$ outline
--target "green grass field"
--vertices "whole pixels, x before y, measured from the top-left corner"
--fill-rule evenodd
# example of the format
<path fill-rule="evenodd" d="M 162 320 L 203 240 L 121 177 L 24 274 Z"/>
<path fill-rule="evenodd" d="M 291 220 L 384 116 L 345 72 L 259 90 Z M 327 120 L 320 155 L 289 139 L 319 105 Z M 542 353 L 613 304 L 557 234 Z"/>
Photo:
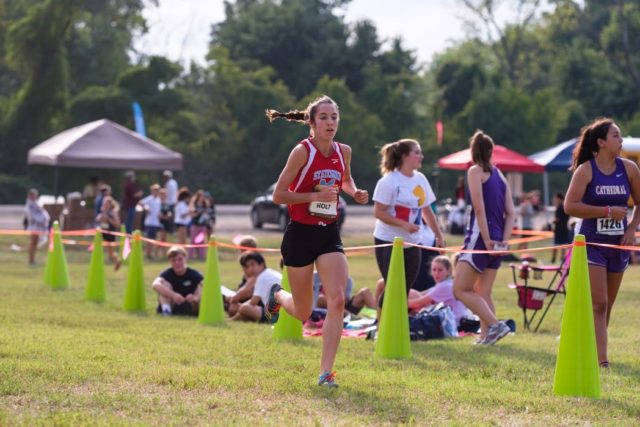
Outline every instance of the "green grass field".
<path fill-rule="evenodd" d="M 555 397 L 552 390 L 563 297 L 558 298 L 538 334 L 522 331 L 522 316 L 516 304 L 516 292 L 507 288 L 511 272 L 505 263 L 496 281 L 494 294 L 499 317 L 516 319 L 519 331 L 493 347 L 471 346 L 472 337 L 412 343 L 413 357 L 405 362 L 375 358 L 373 341 L 343 338 L 336 363 L 340 388 L 332 391 L 316 387 L 321 341 L 311 337 L 299 342 L 273 341 L 270 326 L 228 322 L 223 326 L 203 326 L 193 319 L 160 317 L 154 313 L 155 299 L 150 287 L 146 288 L 147 315 L 132 315 L 122 311 L 127 266 L 116 273 L 107 267 L 107 303 L 97 304 L 84 301 L 84 288 L 90 259 L 87 251 L 66 249 L 72 284 L 68 290 L 54 291 L 42 284 L 44 252 L 38 253 L 39 266 L 29 269 L 24 252 L 10 252 L 10 243 L 27 244 L 21 237 L 2 237 L 0 247 L 0 425 L 427 425 L 431 424 L 562 425 L 638 425 L 640 421 L 640 313 L 640 267 L 634 265 L 627 271 L 610 326 L 610 370 L 601 371 L 601 399 Z M 350 268 L 356 287 L 374 286 L 378 273 L 372 253 L 350 257 Z M 220 250 L 221 281 L 232 288 L 242 276 L 233 251 Z M 148 284 L 165 265 L 164 261 L 145 262 L 144 271 Z M 346 246 L 370 244 L 370 237 L 345 238 Z M 261 244 L 277 248 L 279 238 L 261 239 Z M 269 255 L 268 264 L 275 268 L 278 259 Z M 202 262 L 193 262 L 191 266 L 204 270 Z"/>

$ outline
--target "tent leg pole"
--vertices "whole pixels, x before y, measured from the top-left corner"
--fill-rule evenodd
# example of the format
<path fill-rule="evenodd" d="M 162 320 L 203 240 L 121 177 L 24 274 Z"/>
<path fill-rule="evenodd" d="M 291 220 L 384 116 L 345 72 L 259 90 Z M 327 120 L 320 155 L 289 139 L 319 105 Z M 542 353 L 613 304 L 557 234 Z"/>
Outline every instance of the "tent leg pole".
<path fill-rule="evenodd" d="M 545 222 L 547 224 L 549 223 L 549 219 L 548 215 L 547 206 L 549 206 L 549 190 L 548 173 L 546 170 L 543 174 L 543 182 L 544 200 Z"/>
<path fill-rule="evenodd" d="M 543 180 L 544 198 L 544 202 L 545 206 L 549 206 L 549 189 L 548 176 L 548 172 L 545 171 L 543 174 Z"/>

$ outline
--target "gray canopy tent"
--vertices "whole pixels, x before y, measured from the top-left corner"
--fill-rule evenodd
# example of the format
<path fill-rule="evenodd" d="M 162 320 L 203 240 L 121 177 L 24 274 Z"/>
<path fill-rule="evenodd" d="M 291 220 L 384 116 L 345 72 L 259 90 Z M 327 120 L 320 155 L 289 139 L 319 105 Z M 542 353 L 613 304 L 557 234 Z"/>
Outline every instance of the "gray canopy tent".
<path fill-rule="evenodd" d="M 50 138 L 29 150 L 27 163 L 54 166 L 54 192 L 57 196 L 58 167 L 66 167 L 99 168 L 107 169 L 170 170 L 183 170 L 183 156 L 150 139 L 107 119 L 102 119 L 66 130 Z"/>

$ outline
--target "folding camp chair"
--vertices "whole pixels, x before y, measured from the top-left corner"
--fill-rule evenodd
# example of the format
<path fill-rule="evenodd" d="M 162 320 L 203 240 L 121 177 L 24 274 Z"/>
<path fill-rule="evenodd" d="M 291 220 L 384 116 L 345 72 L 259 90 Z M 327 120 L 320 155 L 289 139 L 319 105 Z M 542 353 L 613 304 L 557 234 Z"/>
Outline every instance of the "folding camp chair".
<path fill-rule="evenodd" d="M 565 294 L 565 281 L 568 276 L 571 257 L 571 249 L 570 249 L 559 266 L 543 266 L 529 265 L 526 261 L 519 264 L 510 264 L 513 275 L 513 283 L 508 285 L 511 288 L 516 289 L 518 297 L 518 306 L 523 310 L 524 324 L 524 328 L 531 330 L 532 325 L 538 314 L 542 309 L 542 312 L 533 331 L 537 332 L 548 311 L 558 294 Z M 547 287 L 529 286 L 529 280 L 542 280 L 544 272 L 552 272 L 553 274 Z M 545 299 L 549 298 L 545 306 Z"/>

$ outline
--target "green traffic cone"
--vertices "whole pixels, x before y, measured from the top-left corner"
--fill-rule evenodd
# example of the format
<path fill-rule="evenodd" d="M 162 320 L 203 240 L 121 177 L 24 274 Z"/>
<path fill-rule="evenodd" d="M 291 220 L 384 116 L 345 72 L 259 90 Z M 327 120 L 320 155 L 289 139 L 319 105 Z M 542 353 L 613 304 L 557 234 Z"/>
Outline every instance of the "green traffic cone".
<path fill-rule="evenodd" d="M 566 295 L 562 321 L 560 339 L 554 379 L 554 394 L 563 396 L 600 397 L 600 384 L 594 321 L 586 249 L 585 236 L 579 234 L 575 236 L 566 290 Z"/>
<path fill-rule="evenodd" d="M 224 309 L 221 290 L 220 279 L 218 251 L 214 236 L 211 236 L 208 246 L 205 273 L 203 286 L 199 309 L 198 322 L 207 325 L 216 325 L 224 323 Z"/>
<path fill-rule="evenodd" d="M 142 244 L 140 231 L 136 230 L 133 234 L 132 239 L 128 276 L 127 285 L 125 290 L 124 303 L 124 310 L 130 312 L 145 312 L 146 308 L 144 278 Z"/>
<path fill-rule="evenodd" d="M 122 265 L 128 265 L 128 257 L 126 258 L 124 257 L 125 247 L 125 242 L 127 238 L 126 233 L 127 235 L 125 224 L 121 224 L 120 231 L 120 232 L 124 235 L 119 237 L 119 245 L 120 257 Z"/>
<path fill-rule="evenodd" d="M 409 329 L 405 271 L 404 264 L 403 241 L 398 236 L 394 240 L 389 269 L 386 282 L 385 293 L 375 350 L 375 354 L 380 357 L 394 359 L 412 358 Z"/>
<path fill-rule="evenodd" d="M 87 282 L 85 290 L 85 297 L 88 301 L 99 302 L 104 302 L 106 299 L 106 292 L 104 268 L 104 254 L 102 234 L 100 228 L 97 228 L 94 238 L 93 245 L 93 250 L 91 258 Z"/>
<path fill-rule="evenodd" d="M 52 284 L 53 262 L 53 254 L 52 256 L 54 246 L 53 243 L 53 228 L 51 228 L 48 235 L 47 250 L 47 256 L 44 269 L 43 282 L 48 285 Z"/>
<path fill-rule="evenodd" d="M 56 220 L 53 225 L 53 247 L 48 253 L 45 267 L 44 282 L 53 289 L 64 289 L 68 288 L 70 281 L 67 263 L 58 222 Z"/>
<path fill-rule="evenodd" d="M 277 339 L 290 340 L 301 340 L 303 337 L 303 333 L 302 322 L 288 313 L 283 308 L 279 312 L 279 319 L 275 324 L 273 330 L 273 337 Z M 288 292 L 291 292 L 289 283 L 287 270 L 285 265 L 282 274 L 282 281 L 281 285 L 282 289 Z"/>

